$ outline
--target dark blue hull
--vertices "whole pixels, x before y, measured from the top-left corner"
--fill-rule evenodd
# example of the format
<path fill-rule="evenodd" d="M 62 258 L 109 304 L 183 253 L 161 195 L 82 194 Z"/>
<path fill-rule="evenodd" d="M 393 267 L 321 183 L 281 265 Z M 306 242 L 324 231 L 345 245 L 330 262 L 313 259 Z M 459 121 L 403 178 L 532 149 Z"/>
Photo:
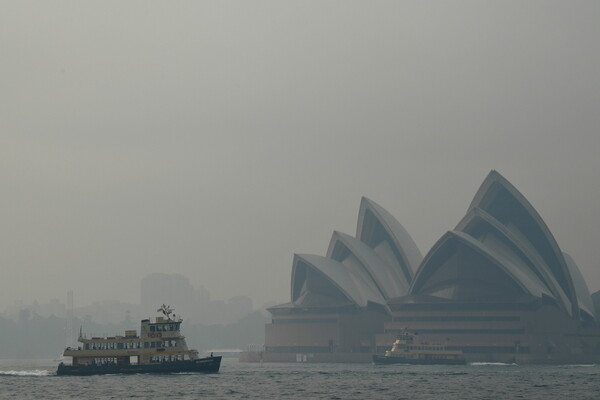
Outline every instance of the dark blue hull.
<path fill-rule="evenodd" d="M 194 360 L 176 361 L 142 365 L 118 365 L 114 364 L 98 365 L 66 365 L 61 363 L 58 367 L 57 371 L 57 375 L 76 375 L 81 376 L 103 374 L 127 374 L 150 373 L 179 373 L 184 372 L 217 373 L 219 370 L 222 356 L 215 356 Z"/>

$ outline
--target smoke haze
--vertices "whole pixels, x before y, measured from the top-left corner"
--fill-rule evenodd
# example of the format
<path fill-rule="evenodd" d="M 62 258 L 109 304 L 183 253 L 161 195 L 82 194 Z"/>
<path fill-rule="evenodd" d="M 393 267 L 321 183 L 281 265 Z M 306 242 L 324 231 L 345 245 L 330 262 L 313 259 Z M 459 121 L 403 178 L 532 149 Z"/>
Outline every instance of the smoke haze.
<path fill-rule="evenodd" d="M 536 208 L 562 247 L 577 263 L 592 292 L 600 289 L 599 137 L 600 112 L 600 2 L 516 1 L 479 2 L 317 1 L 127 1 L 56 1 L 0 1 L 0 181 L 3 189 L 0 198 L 0 310 L 19 300 L 62 298 L 73 289 L 78 304 L 109 298 L 132 302 L 140 301 L 139 283 L 146 274 L 161 272 L 187 275 L 194 286 L 205 286 L 216 300 L 246 294 L 258 305 L 267 301 L 288 301 L 293 252 L 324 254 L 333 229 L 354 235 L 359 203 L 363 194 L 380 204 L 401 222 L 425 254 L 438 238 L 457 224 L 489 169 L 496 169 L 515 185 Z"/>

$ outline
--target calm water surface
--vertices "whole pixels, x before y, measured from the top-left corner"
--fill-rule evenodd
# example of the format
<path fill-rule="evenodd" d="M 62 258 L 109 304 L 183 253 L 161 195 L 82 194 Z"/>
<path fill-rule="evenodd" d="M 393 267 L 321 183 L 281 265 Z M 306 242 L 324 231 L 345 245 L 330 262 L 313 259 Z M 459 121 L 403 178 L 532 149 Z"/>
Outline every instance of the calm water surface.
<path fill-rule="evenodd" d="M 402 365 L 380 366 L 357 364 L 266 364 L 240 363 L 234 359 L 224 359 L 219 374 L 121 375 L 82 377 L 59 377 L 54 375 L 56 364 L 51 360 L 0 360 L 0 398 L 5 399 L 236 399 L 501 399 L 570 399 L 600 399 L 600 365 L 548 366 L 530 366 L 483 364 L 460 366 L 412 366 Z"/>

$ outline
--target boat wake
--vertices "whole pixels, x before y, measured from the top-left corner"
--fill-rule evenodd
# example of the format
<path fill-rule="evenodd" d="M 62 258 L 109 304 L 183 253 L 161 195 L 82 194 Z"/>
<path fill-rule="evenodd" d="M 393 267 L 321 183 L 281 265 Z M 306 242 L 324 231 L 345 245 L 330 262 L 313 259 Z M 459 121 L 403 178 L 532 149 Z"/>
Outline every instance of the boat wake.
<path fill-rule="evenodd" d="M 0 371 L 0 376 L 47 376 L 51 373 L 47 370 L 9 370 L 7 371 Z"/>
<path fill-rule="evenodd" d="M 594 367 L 598 364 L 567 364 L 569 365 L 564 365 L 561 367 L 568 368 L 581 368 Z"/>
<path fill-rule="evenodd" d="M 519 365 L 515 363 L 511 363 L 491 362 L 471 362 L 473 363 L 469 363 L 469 365 L 478 366 L 517 366 Z"/>

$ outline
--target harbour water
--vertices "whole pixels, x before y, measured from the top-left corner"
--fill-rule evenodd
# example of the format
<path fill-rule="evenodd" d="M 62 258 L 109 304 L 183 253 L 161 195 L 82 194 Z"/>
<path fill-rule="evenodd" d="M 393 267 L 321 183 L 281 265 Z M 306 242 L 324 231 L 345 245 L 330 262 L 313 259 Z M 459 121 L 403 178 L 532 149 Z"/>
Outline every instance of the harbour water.
<path fill-rule="evenodd" d="M 120 375 L 81 377 L 61 377 L 55 375 L 56 363 L 51 360 L 0 360 L 0 399 L 7 399 L 254 399 L 484 399 L 562 399 L 576 400 L 600 398 L 600 365 L 525 366 L 501 364 L 470 364 L 463 366 L 419 366 L 399 365 L 377 366 L 366 364 L 265 364 L 241 363 L 234 359 L 223 359 L 220 374 Z"/>

